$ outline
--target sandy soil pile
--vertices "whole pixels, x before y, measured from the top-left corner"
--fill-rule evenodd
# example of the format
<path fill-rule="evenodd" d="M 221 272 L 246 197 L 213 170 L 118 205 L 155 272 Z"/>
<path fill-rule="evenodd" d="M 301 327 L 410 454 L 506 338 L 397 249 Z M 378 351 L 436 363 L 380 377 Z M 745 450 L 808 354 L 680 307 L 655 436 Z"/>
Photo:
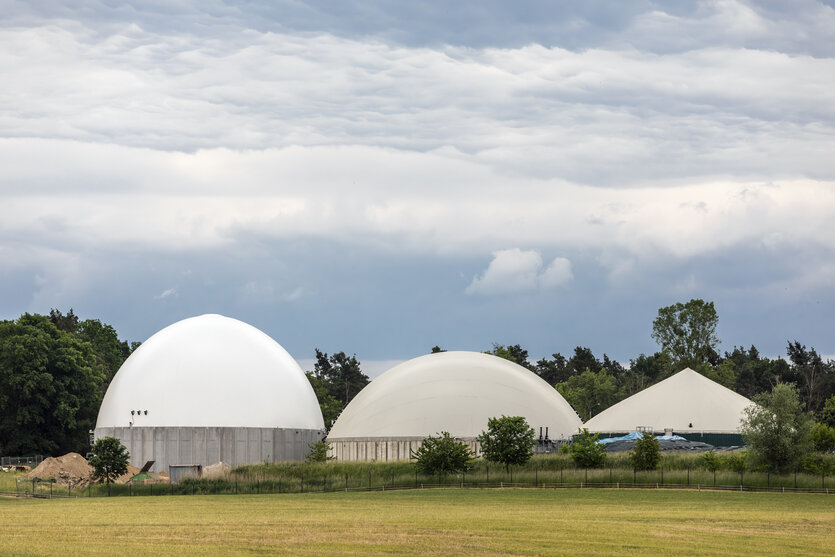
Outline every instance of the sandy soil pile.
<path fill-rule="evenodd" d="M 92 482 L 92 475 L 93 469 L 84 457 L 77 453 L 72 452 L 59 457 L 49 457 L 42 461 L 37 467 L 27 474 L 27 478 L 32 479 L 47 479 L 54 478 L 58 484 L 75 487 L 83 487 Z"/>
<path fill-rule="evenodd" d="M 219 479 L 227 477 L 232 468 L 230 465 L 221 461 L 212 465 L 204 467 L 202 471 L 202 478 L 207 479 Z"/>
<path fill-rule="evenodd" d="M 128 483 L 133 476 L 140 472 L 140 468 L 128 463 L 127 468 L 127 472 L 114 480 L 114 483 L 120 484 L 124 484 Z"/>

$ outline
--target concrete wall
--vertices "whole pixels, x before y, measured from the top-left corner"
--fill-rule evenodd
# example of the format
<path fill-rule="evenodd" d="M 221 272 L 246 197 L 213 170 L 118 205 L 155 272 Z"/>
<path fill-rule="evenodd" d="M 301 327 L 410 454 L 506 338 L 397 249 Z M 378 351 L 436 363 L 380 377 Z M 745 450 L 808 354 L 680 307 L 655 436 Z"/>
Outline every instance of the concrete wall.
<path fill-rule="evenodd" d="M 193 427 L 119 427 L 115 428 L 96 428 L 94 438 L 111 437 L 118 438 L 130 453 L 130 463 L 141 468 L 147 460 L 155 460 L 152 472 L 168 472 L 169 465 L 201 465 L 206 466 L 222 461 L 234 467 L 253 463 L 303 460 L 308 451 L 308 444 L 324 438 L 324 431 L 314 430 L 270 428 Z"/>
<path fill-rule="evenodd" d="M 410 460 L 411 451 L 417 450 L 422 444 L 423 438 L 341 438 L 337 439 L 327 439 L 331 446 L 328 455 L 334 457 L 339 461 L 406 461 Z M 481 456 L 480 443 L 474 439 L 457 439 L 463 443 L 477 456 Z"/>

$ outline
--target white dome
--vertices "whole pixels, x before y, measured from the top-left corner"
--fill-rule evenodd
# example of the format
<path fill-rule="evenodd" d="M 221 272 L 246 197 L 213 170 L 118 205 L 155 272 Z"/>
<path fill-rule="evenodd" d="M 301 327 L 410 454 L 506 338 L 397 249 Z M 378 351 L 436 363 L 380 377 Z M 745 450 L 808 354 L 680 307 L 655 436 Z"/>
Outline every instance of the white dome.
<path fill-rule="evenodd" d="M 627 398 L 591 418 L 584 426 L 591 432 L 615 433 L 635 431 L 637 426 L 647 426 L 658 432 L 670 428 L 679 433 L 693 432 L 708 433 L 738 433 L 744 409 L 753 404 L 749 399 L 713 381 L 688 367 L 680 372 Z"/>
<path fill-rule="evenodd" d="M 139 347 L 123 364 L 111 382 L 102 402 L 96 427 L 229 427 L 322 429 L 324 425 L 319 405 L 312 388 L 298 364 L 278 343 L 256 328 L 235 319 L 209 314 L 182 320 L 159 331 Z M 131 410 L 140 412 L 131 416 Z"/>
<path fill-rule="evenodd" d="M 424 437 L 446 431 L 457 438 L 473 438 L 487 429 L 488 418 L 502 416 L 524 416 L 532 428 L 549 427 L 549 437 L 554 440 L 575 434 L 582 423 L 576 413 L 555 389 L 530 371 L 508 360 L 487 354 L 468 352 L 443 352 L 415 358 L 392 368 L 373 381 L 352 400 L 336 421 L 327 438 L 333 440 L 352 438 L 385 438 Z"/>

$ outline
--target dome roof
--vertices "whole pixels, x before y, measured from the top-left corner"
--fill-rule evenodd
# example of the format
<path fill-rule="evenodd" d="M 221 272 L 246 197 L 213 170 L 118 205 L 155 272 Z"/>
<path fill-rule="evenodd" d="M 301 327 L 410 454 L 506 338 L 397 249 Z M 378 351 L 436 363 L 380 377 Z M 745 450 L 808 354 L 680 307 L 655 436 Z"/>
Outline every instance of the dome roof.
<path fill-rule="evenodd" d="M 623 400 L 591 418 L 584 426 L 591 432 L 633 432 L 637 426 L 650 426 L 657 432 L 669 428 L 681 433 L 689 432 L 737 433 L 744 409 L 754 403 L 745 397 L 713 381 L 691 369 L 687 368 L 680 372 Z"/>
<path fill-rule="evenodd" d="M 155 427 L 251 427 L 320 429 L 324 427 L 321 411 L 311 385 L 295 360 L 274 340 L 256 328 L 235 319 L 209 314 L 182 320 L 159 331 L 146 341 L 125 361 L 111 382 L 102 402 L 96 427 L 123 427 L 131 425 Z M 132 416 L 131 410 L 141 412 Z"/>
<path fill-rule="evenodd" d="M 353 399 L 341 414 L 328 435 L 328 439 L 357 438 L 387 438 L 424 437 L 446 431 L 458 438 L 473 438 L 486 429 L 488 418 L 502 416 L 524 416 L 532 428 L 549 427 L 549 438 L 556 439 L 576 433 L 581 424 L 577 414 L 554 388 L 530 371 L 512 362 L 492 355 L 472 352 L 443 352 L 419 357 L 395 366 L 374 380 Z"/>

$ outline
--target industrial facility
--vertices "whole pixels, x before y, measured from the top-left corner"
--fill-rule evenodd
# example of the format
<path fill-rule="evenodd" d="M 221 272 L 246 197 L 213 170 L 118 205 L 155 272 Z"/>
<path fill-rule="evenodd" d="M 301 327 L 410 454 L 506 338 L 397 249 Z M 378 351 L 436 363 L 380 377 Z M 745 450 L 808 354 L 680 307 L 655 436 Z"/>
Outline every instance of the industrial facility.
<path fill-rule="evenodd" d="M 740 421 L 744 414 L 744 409 L 753 404 L 751 400 L 719 384 L 688 367 L 666 379 L 639 392 L 592 417 L 583 427 L 594 433 L 599 433 L 603 436 L 642 431 L 674 433 L 691 441 L 698 441 L 718 446 L 740 445 L 743 441 L 739 433 Z"/>
<path fill-rule="evenodd" d="M 209 465 L 222 461 L 233 466 L 251 463 L 302 460 L 308 451 L 308 444 L 324 438 L 324 423 L 318 402 L 311 386 L 297 362 L 274 340 L 256 328 L 235 319 L 209 314 L 182 320 L 159 331 L 144 343 L 126 360 L 113 379 L 103 399 L 94 433 L 95 438 L 114 437 L 120 439 L 130 453 L 132 462 L 140 466 L 148 461 L 154 461 L 152 471 L 168 471 L 170 465 Z"/>
<path fill-rule="evenodd" d="M 418 357 L 391 368 L 368 385 L 348 404 L 334 424 L 327 439 L 331 446 L 331 454 L 339 460 L 354 461 L 379 461 L 408 460 L 426 436 L 434 436 L 444 431 L 466 443 L 476 455 L 480 454 L 479 445 L 475 438 L 487 428 L 488 418 L 502 416 L 523 416 L 540 435 L 541 441 L 566 440 L 582 426 L 581 421 L 574 410 L 552 386 L 528 370 L 508 360 L 488 354 L 469 352 L 441 352 Z"/>

